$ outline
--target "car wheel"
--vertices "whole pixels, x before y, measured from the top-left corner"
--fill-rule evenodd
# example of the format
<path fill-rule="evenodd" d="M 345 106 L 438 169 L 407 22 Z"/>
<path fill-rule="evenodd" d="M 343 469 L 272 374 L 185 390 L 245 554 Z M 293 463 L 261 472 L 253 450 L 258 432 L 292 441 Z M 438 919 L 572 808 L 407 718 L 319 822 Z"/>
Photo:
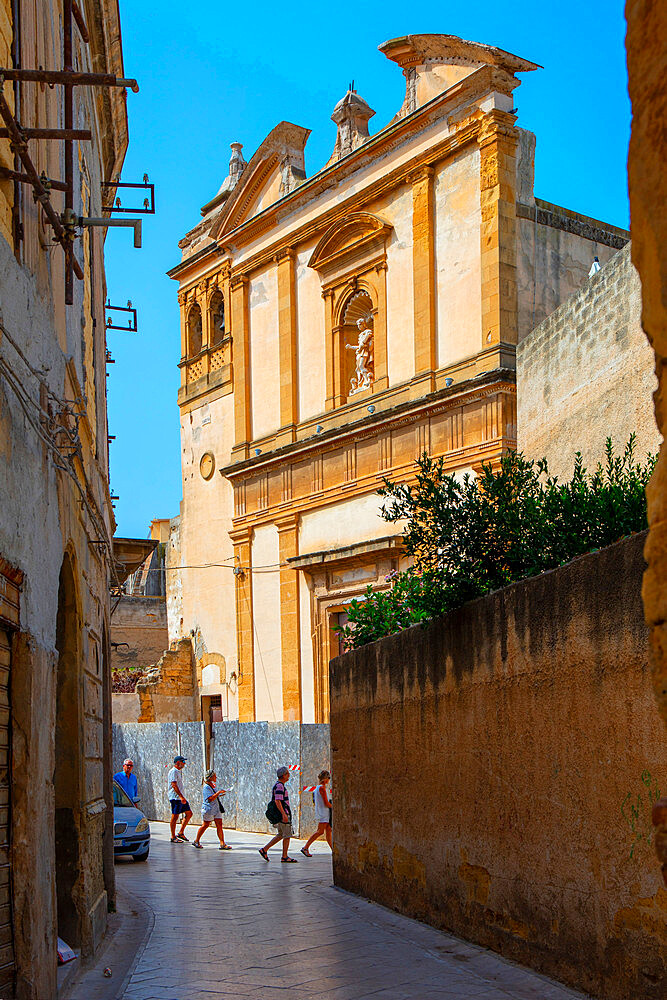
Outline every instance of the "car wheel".
<path fill-rule="evenodd" d="M 149 848 L 147 848 L 145 853 L 140 855 L 133 855 L 133 861 L 138 862 L 143 862 L 147 860 L 149 856 Z"/>

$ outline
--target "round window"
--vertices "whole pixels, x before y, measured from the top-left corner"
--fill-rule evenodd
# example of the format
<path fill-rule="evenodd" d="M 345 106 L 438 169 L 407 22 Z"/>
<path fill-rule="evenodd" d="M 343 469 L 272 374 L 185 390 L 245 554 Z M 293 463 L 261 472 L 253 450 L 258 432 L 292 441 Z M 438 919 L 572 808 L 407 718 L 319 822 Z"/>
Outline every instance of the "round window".
<path fill-rule="evenodd" d="M 213 454 L 208 452 L 201 457 L 200 464 L 200 473 L 205 480 L 210 480 L 215 472 L 215 460 Z"/>

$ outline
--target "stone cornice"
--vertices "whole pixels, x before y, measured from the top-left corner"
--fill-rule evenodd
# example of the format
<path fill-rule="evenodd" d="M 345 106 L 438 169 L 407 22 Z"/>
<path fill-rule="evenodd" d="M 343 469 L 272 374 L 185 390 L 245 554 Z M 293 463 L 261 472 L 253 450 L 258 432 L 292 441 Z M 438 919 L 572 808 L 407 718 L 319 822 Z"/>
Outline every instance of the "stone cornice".
<path fill-rule="evenodd" d="M 277 468 L 287 461 L 294 462 L 317 453 L 322 453 L 338 448 L 346 441 L 352 439 L 356 441 L 375 436 L 388 427 L 394 428 L 415 422 L 425 417 L 453 407 L 458 407 L 473 398 L 481 398 L 501 391 L 516 392 L 515 373 L 512 369 L 496 369 L 453 386 L 432 392 L 416 401 L 410 400 L 344 425 L 332 428 L 321 435 L 289 443 L 268 453 L 233 463 L 219 469 L 219 473 L 231 483 L 235 483 L 259 472 Z"/>

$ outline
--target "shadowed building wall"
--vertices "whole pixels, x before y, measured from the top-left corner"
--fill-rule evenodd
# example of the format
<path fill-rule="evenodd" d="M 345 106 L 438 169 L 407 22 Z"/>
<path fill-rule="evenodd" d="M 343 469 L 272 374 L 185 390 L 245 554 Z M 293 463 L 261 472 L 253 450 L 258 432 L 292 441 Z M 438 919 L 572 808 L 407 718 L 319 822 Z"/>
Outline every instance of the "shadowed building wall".
<path fill-rule="evenodd" d="M 480 943 L 606 1000 L 658 1000 L 666 995 L 667 895 L 653 854 L 651 809 L 666 774 L 667 750 L 651 687 L 648 638 L 640 596 L 643 534 L 466 605 L 425 628 L 416 627 L 340 657 L 331 664 L 331 722 L 332 770 L 336 784 L 336 827 L 334 873 L 336 884 Z"/>

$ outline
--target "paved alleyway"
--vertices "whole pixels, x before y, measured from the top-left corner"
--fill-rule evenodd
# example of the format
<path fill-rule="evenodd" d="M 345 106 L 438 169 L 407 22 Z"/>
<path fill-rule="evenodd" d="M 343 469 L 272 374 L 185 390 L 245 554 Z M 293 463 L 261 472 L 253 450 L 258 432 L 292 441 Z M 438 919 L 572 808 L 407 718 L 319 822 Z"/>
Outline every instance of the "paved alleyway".
<path fill-rule="evenodd" d="M 218 852 L 212 832 L 205 834 L 206 850 L 198 852 L 188 844 L 178 846 L 167 843 L 168 829 L 162 824 L 152 824 L 153 838 L 150 860 L 145 864 L 119 863 L 116 867 L 119 886 L 142 898 L 155 912 L 153 932 L 124 993 L 125 1000 L 220 1000 L 228 998 L 271 1000 L 283 995 L 290 1000 L 436 1000 L 566 1000 L 579 995 L 503 960 L 492 954 L 331 887 L 331 856 L 324 845 L 310 862 L 298 853 L 301 842 L 293 843 L 292 855 L 300 859 L 298 866 L 281 865 L 275 847 L 269 865 L 262 861 L 256 851 L 266 838 L 232 831 L 228 836 L 234 852 Z"/>

